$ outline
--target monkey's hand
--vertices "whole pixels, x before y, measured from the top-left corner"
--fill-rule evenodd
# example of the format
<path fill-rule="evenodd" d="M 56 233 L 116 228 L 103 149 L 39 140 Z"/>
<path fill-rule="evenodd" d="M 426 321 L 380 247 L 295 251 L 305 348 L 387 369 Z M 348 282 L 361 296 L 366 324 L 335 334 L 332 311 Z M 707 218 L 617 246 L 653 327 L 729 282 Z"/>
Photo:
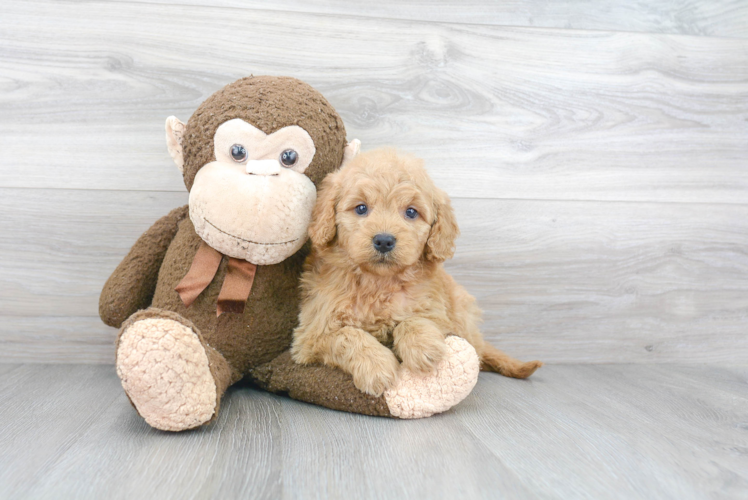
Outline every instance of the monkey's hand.
<path fill-rule="evenodd" d="M 100 296 L 99 305 L 99 314 L 105 324 L 119 328 L 126 319 L 138 310 L 149 307 L 155 291 L 159 270 L 167 250 L 176 234 L 179 222 L 187 216 L 189 207 L 183 206 L 172 211 L 160 219 L 140 237 L 106 282 Z"/>

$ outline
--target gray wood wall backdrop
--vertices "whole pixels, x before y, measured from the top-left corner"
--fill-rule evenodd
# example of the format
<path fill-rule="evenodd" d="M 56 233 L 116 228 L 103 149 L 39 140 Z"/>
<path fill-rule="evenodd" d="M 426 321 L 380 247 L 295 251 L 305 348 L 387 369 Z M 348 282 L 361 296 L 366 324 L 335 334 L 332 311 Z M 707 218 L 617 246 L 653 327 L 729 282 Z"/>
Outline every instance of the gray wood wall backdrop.
<path fill-rule="evenodd" d="M 571 2 L 470 0 L 465 2 L 383 0 L 360 5 L 344 0 L 313 3 L 299 0 L 259 1 L 158 0 L 149 2 L 39 1 L 3 3 L 0 21 L 0 361 L 111 363 L 114 333 L 97 319 L 97 299 L 102 284 L 141 232 L 170 209 L 186 202 L 185 188 L 165 149 L 163 123 L 168 114 L 186 119 L 207 96 L 230 81 L 251 74 L 291 75 L 305 80 L 323 92 L 343 116 L 350 136 L 360 138 L 366 149 L 391 144 L 424 157 L 435 180 L 453 196 L 463 234 L 449 269 L 479 300 L 486 313 L 485 336 L 516 356 L 556 362 L 746 362 L 748 351 L 748 3 L 734 0 L 625 2 L 606 0 Z"/>

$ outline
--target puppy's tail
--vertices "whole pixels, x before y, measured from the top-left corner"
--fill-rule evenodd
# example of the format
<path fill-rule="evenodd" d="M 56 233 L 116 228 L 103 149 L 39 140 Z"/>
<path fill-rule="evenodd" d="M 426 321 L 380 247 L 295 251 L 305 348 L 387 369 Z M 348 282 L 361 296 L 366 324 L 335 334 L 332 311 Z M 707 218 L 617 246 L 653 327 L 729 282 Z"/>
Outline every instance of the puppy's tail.
<path fill-rule="evenodd" d="M 521 379 L 527 378 L 543 365 L 541 361 L 536 361 L 523 362 L 511 357 L 505 353 L 485 342 L 483 350 L 480 356 L 481 360 L 481 370 L 496 372 L 504 376 Z"/>

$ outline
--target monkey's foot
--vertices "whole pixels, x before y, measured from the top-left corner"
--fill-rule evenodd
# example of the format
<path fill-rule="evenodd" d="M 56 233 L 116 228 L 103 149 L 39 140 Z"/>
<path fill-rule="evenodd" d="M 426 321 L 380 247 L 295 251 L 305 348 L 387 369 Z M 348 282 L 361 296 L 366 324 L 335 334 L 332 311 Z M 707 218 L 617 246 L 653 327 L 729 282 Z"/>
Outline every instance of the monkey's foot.
<path fill-rule="evenodd" d="M 392 416 L 405 419 L 423 418 L 448 410 L 463 400 L 471 392 L 477 381 L 480 367 L 480 360 L 474 348 L 465 340 L 457 336 L 450 336 L 445 339 L 448 349 L 448 354 L 437 366 L 435 374 L 417 375 L 401 367 L 397 384 L 385 392 L 384 396 Z"/>
<path fill-rule="evenodd" d="M 138 412 L 154 428 L 169 431 L 181 431 L 199 426 L 209 421 L 214 415 L 217 405 L 217 392 L 215 380 L 210 370 L 208 357 L 200 339 L 195 331 L 180 322 L 167 318 L 150 317 L 125 324 L 118 342 L 116 368 L 125 391 Z"/>

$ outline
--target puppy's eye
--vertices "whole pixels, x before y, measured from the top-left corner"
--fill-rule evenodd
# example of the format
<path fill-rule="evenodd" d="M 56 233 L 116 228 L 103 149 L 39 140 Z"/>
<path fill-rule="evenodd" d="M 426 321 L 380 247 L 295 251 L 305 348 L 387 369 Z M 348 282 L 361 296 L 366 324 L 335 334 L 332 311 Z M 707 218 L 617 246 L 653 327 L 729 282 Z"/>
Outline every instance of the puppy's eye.
<path fill-rule="evenodd" d="M 297 163 L 298 159 L 298 155 L 296 151 L 292 149 L 287 149 L 281 153 L 280 160 L 281 164 L 286 167 L 291 167 Z"/>
<path fill-rule="evenodd" d="M 354 210 L 355 210 L 356 214 L 360 215 L 364 215 L 368 212 L 368 208 L 366 204 L 361 204 L 357 206 L 356 206 Z"/>
<path fill-rule="evenodd" d="M 234 144 L 231 148 L 230 153 L 234 161 L 241 163 L 247 159 L 247 152 L 245 148 L 240 144 Z"/>
<path fill-rule="evenodd" d="M 405 210 L 405 216 L 410 219 L 415 219 L 418 217 L 418 213 L 416 209 L 412 207 L 410 207 Z"/>

